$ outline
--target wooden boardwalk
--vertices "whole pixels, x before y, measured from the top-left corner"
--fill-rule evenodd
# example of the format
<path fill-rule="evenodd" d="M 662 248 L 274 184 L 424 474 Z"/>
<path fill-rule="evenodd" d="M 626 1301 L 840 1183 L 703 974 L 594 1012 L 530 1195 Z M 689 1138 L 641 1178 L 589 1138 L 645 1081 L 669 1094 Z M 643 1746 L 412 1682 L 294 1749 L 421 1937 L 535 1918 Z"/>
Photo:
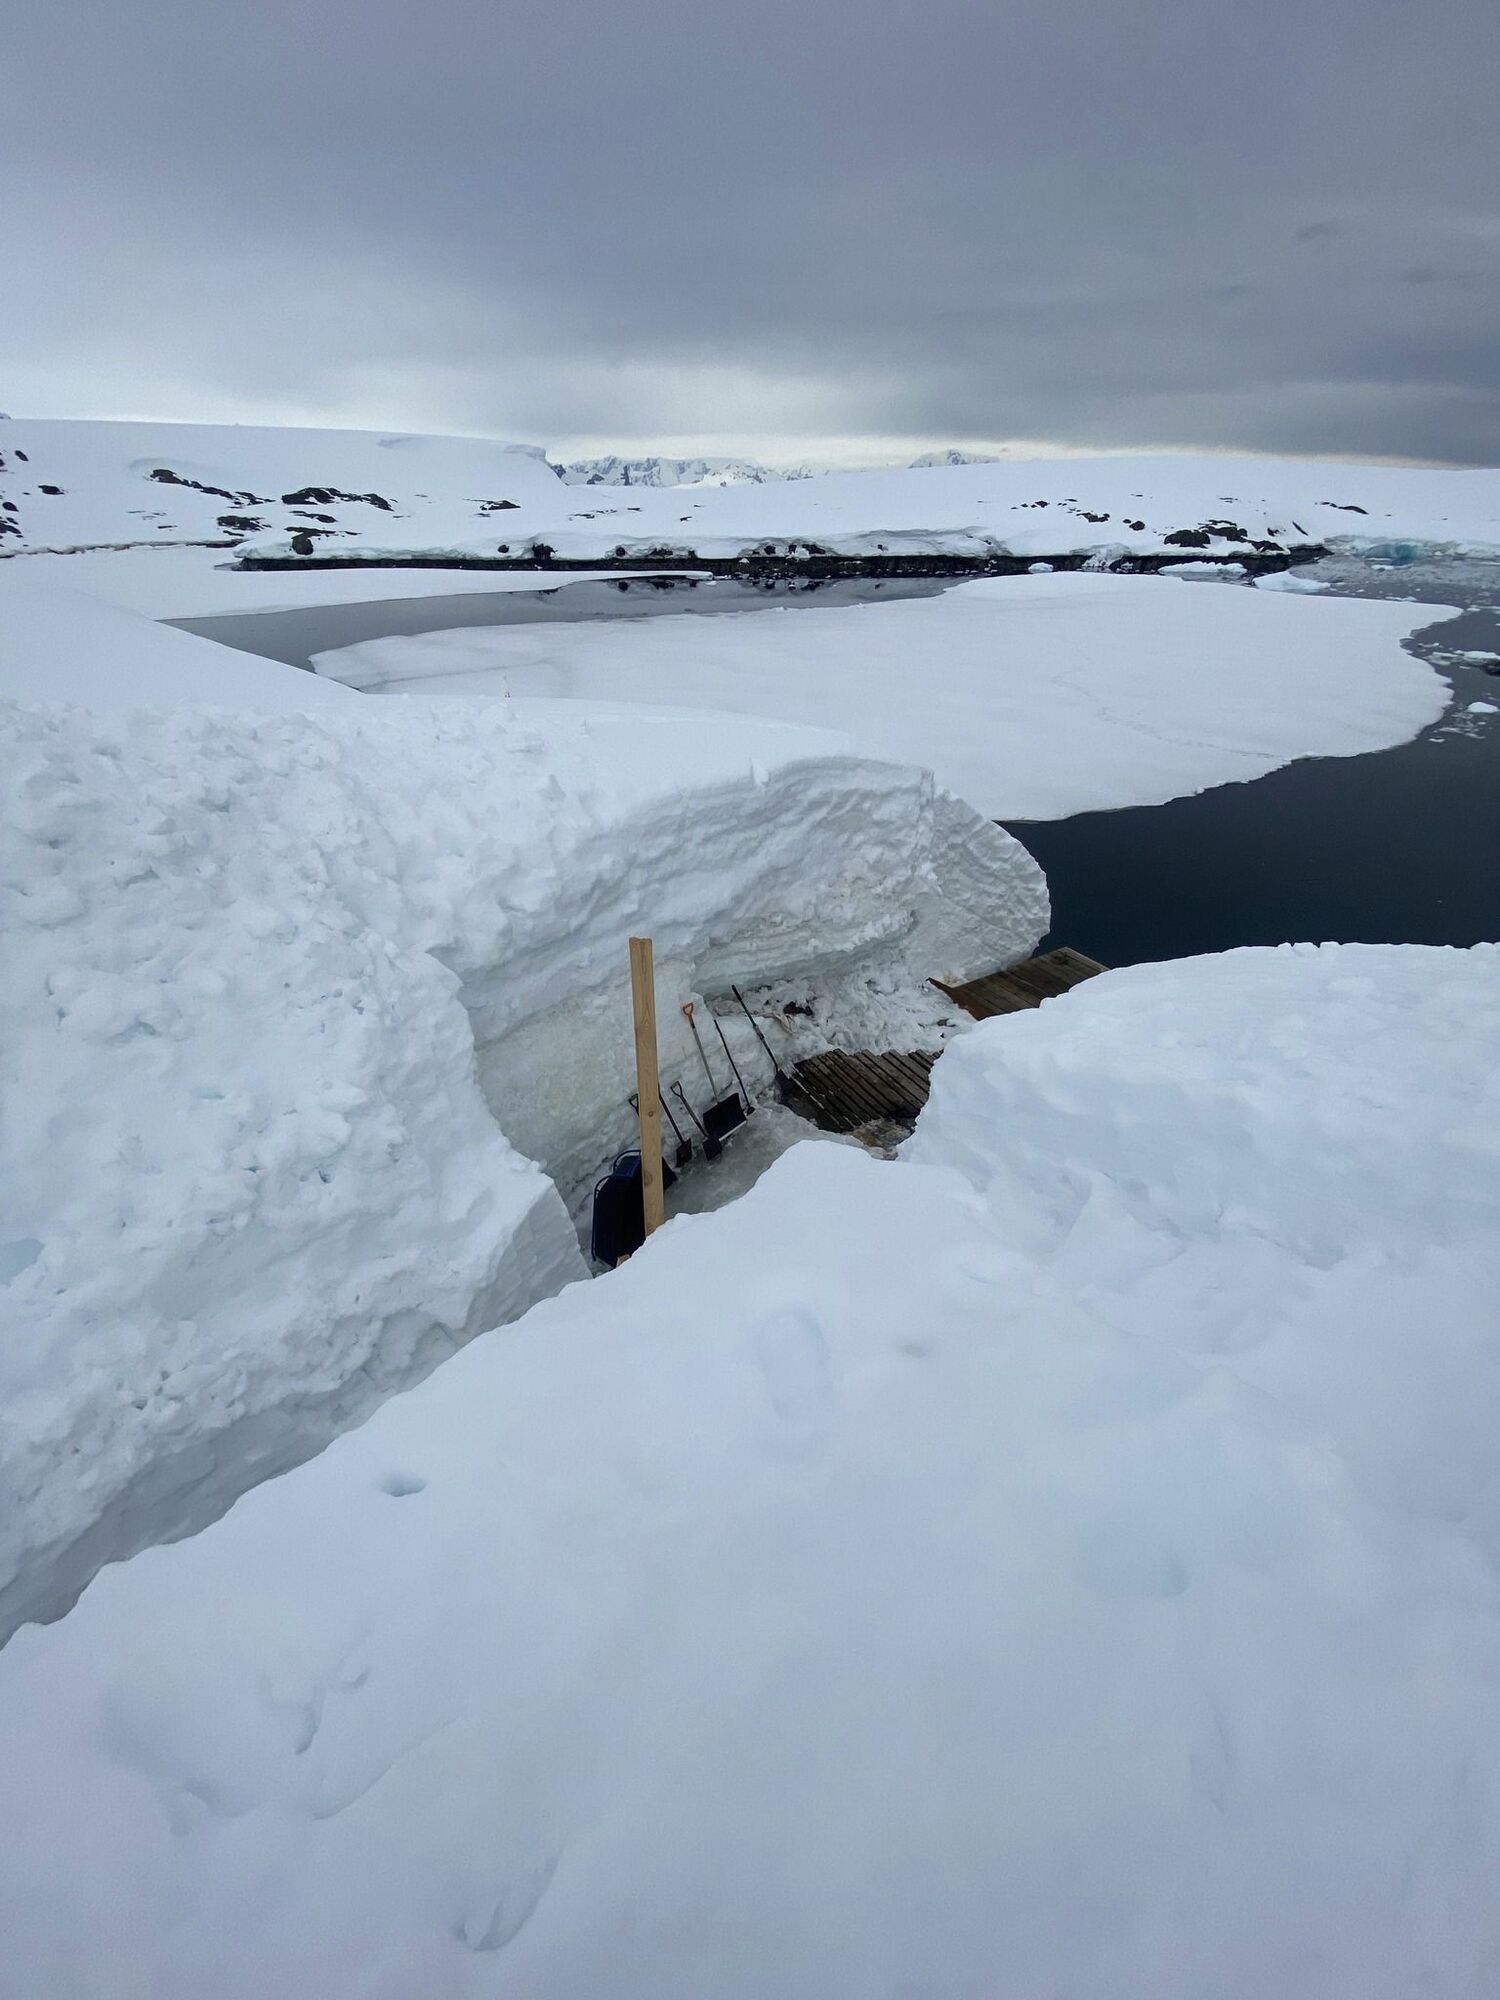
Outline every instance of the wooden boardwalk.
<path fill-rule="evenodd" d="M 829 1050 L 796 1063 L 792 1075 L 798 1101 L 793 1106 L 825 1130 L 846 1133 L 874 1124 L 888 1123 L 911 1129 L 929 1095 L 931 1069 L 937 1054 L 925 1051 L 872 1053 Z"/>
<path fill-rule="evenodd" d="M 1085 980 L 1107 970 L 1101 963 L 1068 948 L 1059 948 L 1004 970 L 996 972 L 956 987 L 935 980 L 931 982 L 977 1020 L 1039 1006 L 1046 999 L 1059 996 Z"/>
<path fill-rule="evenodd" d="M 937 1051 L 855 1052 L 828 1050 L 797 1063 L 792 1070 L 792 1106 L 825 1130 L 846 1134 L 882 1124 L 910 1130 L 926 1102 Z M 1098 962 L 1064 947 L 956 987 L 932 982 L 976 1020 L 1034 1007 L 1107 969 Z"/>

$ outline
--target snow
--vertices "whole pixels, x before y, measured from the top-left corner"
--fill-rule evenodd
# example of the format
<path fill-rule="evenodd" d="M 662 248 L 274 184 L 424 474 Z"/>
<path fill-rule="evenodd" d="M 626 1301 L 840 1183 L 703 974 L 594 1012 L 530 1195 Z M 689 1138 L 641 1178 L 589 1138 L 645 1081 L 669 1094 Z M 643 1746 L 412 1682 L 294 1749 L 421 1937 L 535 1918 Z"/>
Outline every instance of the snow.
<path fill-rule="evenodd" d="M 232 551 L 169 545 L 150 549 L 93 549 L 65 555 L 34 554 L 0 565 L 0 588 L 11 580 L 85 594 L 154 618 L 182 619 L 296 609 L 310 606 L 443 596 L 560 590 L 608 577 L 611 582 L 651 574 L 650 569 L 546 574 L 468 569 L 355 567 L 346 569 L 253 571 L 234 569 Z"/>
<path fill-rule="evenodd" d="M 174 629 L 80 593 L 33 584 L 31 567 L 0 563 L 0 696 L 27 702 L 67 702 L 98 711 L 127 710 L 145 703 L 220 704 L 282 712 L 346 712 L 359 705 L 351 694 L 304 671 L 238 651 Z"/>
<path fill-rule="evenodd" d="M 13 419 L 0 426 L 3 494 L 18 510 L 11 518 L 16 547 L 54 550 L 124 543 L 158 545 L 208 539 L 223 543 L 247 532 L 221 526 L 221 515 L 258 519 L 283 532 L 332 528 L 322 547 L 363 539 L 372 518 L 409 523 L 413 533 L 426 518 L 479 520 L 481 506 L 507 499 L 535 508 L 563 489 L 541 452 L 488 440 L 304 429 L 159 423 Z M 338 490 L 339 497 L 298 501 L 288 497 L 309 487 Z M 151 476 L 160 469 L 176 476 L 165 483 Z M 483 518 L 504 522 L 510 515 L 500 511 Z"/>
<path fill-rule="evenodd" d="M 831 608 L 770 608 L 721 619 L 678 618 L 463 630 L 374 641 L 317 657 L 318 669 L 366 690 L 420 687 L 424 694 L 630 699 L 847 727 L 864 754 L 928 764 L 943 784 L 994 817 L 1050 819 L 1089 809 L 1151 803 L 1262 774 L 1301 755 L 1354 755 L 1408 739 L 1443 713 L 1449 689 L 1437 672 L 1401 650 L 1412 612 L 1401 604 L 1264 595 L 1247 590 L 1176 590 L 1156 579 L 1074 574 L 973 581 L 935 596 Z"/>
<path fill-rule="evenodd" d="M 42 671 L 88 708 L 0 705 L 0 868 L 7 949 L 0 1022 L 8 1101 L 0 1145 L 5 1284 L 0 1352 L 0 1627 L 61 1611 L 100 1563 L 204 1524 L 256 1480 L 297 1461 L 471 1337 L 583 1273 L 566 1204 L 580 1181 L 629 1137 L 631 1058 L 625 939 L 645 927 L 656 936 L 665 1064 L 683 1060 L 680 999 L 796 975 L 878 1001 L 1027 954 L 1049 922 L 1041 872 L 1018 845 L 916 770 L 859 761 L 842 738 L 760 723 L 574 703 L 375 704 L 311 677 L 92 606 L 20 594 Z M 221 654 L 238 671 L 234 710 L 183 701 L 184 677 L 208 684 Z"/>
<path fill-rule="evenodd" d="M 1280 571 L 1256 577 L 1253 581 L 1255 588 L 1268 591 L 1310 595 L 1320 594 L 1329 588 L 1329 584 L 1322 578 L 1298 574 L 1294 571 Z"/>
<path fill-rule="evenodd" d="M 418 523 L 371 522 L 360 543 L 373 551 L 427 547 L 493 553 L 502 541 L 514 552 L 538 538 L 568 560 L 592 560 L 619 551 L 633 560 L 663 549 L 724 559 L 752 551 L 808 553 L 808 545 L 834 554 L 871 556 L 939 554 L 1046 558 L 1086 550 L 1100 560 L 1174 552 L 1170 534 L 1206 535 L 1205 552 L 1233 559 L 1258 540 L 1281 546 L 1416 542 L 1500 548 L 1500 470 L 1439 471 L 1290 460 L 1165 456 L 1024 461 L 838 474 L 704 490 L 696 494 L 637 488 L 553 489 L 481 534 L 455 513 L 452 534 L 421 541 Z"/>
<path fill-rule="evenodd" d="M 648 563 L 662 551 L 729 560 L 755 550 L 869 556 L 1087 554 L 1103 565 L 1122 557 L 1208 554 L 1233 560 L 1251 544 L 1500 547 L 1500 472 L 1183 455 L 1017 460 L 821 475 L 696 489 L 566 485 L 538 452 L 485 440 L 183 425 L 16 421 L 0 424 L 0 496 L 17 510 L 0 516 L 0 552 L 242 539 L 242 547 L 287 552 L 295 532 L 318 531 L 316 554 L 524 557 L 537 542 L 572 562 L 623 556 Z M 159 467 L 223 490 L 218 495 L 150 479 Z M 342 496 L 297 507 L 284 497 L 313 484 Z M 224 529 L 223 514 L 264 523 L 260 528 Z M 232 557 L 200 550 L 201 572 Z"/>
<path fill-rule="evenodd" d="M 611 455 L 565 463 L 559 469 L 563 481 L 570 485 L 671 488 L 678 491 L 745 483 L 760 483 L 810 475 L 807 471 L 774 470 L 753 462 L 731 457 L 700 457 L 678 458 L 655 456 L 626 458 Z"/>
<path fill-rule="evenodd" d="M 1499 953 L 1301 946 L 1108 974 L 1038 1011 L 985 1024 L 948 1050 L 915 1141 L 893 1165 L 829 1144 L 795 1146 L 732 1208 L 674 1221 L 619 1272 L 535 1307 L 197 1537 L 103 1573 L 61 1625 L 21 1633 L 0 1657 L 0 1770 L 25 1809 L 0 1821 L 0 1921 L 16 1993 L 388 2000 L 608 1994 L 613 2000 L 1066 1993 L 1073 2000 L 1479 2000 L 1500 1954 L 1500 1485 L 1495 1464 Z"/>

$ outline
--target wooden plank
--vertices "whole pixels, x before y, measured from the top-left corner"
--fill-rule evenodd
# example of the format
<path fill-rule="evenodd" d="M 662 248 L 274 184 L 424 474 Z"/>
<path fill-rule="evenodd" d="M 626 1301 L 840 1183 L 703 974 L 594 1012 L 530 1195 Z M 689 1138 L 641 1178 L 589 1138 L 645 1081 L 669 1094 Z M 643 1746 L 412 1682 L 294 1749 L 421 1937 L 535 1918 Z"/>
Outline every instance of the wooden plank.
<path fill-rule="evenodd" d="M 954 987 L 934 980 L 940 990 L 974 1017 L 982 1019 L 1035 1007 L 1048 998 L 1057 997 L 1106 968 L 1094 960 L 1065 946 Z"/>
<path fill-rule="evenodd" d="M 870 1075 L 862 1064 L 856 1064 L 843 1051 L 829 1051 L 822 1065 L 831 1085 L 846 1104 L 852 1107 L 862 1107 L 868 1117 L 885 1116 L 885 1093 L 880 1089 L 878 1080 Z"/>
<path fill-rule="evenodd" d="M 637 1086 L 644 1225 L 647 1237 L 664 1223 L 664 1192 L 661 1145 L 661 1111 L 659 1089 L 653 946 L 650 938 L 630 937 L 629 944 Z"/>
<path fill-rule="evenodd" d="M 878 1121 L 911 1126 L 930 1093 L 930 1069 L 936 1055 L 926 1051 L 850 1052 L 830 1049 L 805 1059 L 795 1066 L 793 1081 L 806 1097 L 818 1123 L 828 1130 L 850 1130 Z"/>

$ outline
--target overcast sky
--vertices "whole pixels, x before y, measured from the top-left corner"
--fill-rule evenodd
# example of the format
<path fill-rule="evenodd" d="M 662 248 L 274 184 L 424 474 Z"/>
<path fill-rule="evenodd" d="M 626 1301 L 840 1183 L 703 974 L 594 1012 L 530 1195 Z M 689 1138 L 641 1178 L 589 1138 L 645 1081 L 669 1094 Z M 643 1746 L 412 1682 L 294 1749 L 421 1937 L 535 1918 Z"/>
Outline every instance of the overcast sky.
<path fill-rule="evenodd" d="M 1238 8 L 1175 0 L 752 0 L 52 0 L 13 0 L 0 25 L 0 407 L 22 414 L 317 422 L 499 434 L 562 450 L 719 448 L 770 457 L 881 458 L 931 443 L 1029 441 L 1088 448 L 1193 446 L 1500 461 L 1500 4 L 1495 0 L 1264 0 Z"/>

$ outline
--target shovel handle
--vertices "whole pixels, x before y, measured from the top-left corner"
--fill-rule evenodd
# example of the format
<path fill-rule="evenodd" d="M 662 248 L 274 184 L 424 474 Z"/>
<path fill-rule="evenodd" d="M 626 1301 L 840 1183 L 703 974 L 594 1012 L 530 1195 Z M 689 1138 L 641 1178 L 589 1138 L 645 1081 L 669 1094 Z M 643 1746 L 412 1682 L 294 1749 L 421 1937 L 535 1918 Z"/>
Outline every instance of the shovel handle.
<path fill-rule="evenodd" d="M 737 986 L 731 985 L 731 991 L 765 1052 L 772 1063 L 778 1085 L 783 1088 L 787 1087 L 790 1081 L 786 1076 Z"/>
<path fill-rule="evenodd" d="M 695 1019 L 695 1007 L 692 1001 L 682 1003 L 681 1010 L 689 1025 L 708 1083 L 711 1101 L 718 1097 L 718 1088 L 710 1067 L 706 1053 Z"/>
<path fill-rule="evenodd" d="M 747 1110 L 752 1106 L 752 1100 L 728 1043 L 720 1020 L 717 1014 L 711 1014 L 715 1029 Z"/>

